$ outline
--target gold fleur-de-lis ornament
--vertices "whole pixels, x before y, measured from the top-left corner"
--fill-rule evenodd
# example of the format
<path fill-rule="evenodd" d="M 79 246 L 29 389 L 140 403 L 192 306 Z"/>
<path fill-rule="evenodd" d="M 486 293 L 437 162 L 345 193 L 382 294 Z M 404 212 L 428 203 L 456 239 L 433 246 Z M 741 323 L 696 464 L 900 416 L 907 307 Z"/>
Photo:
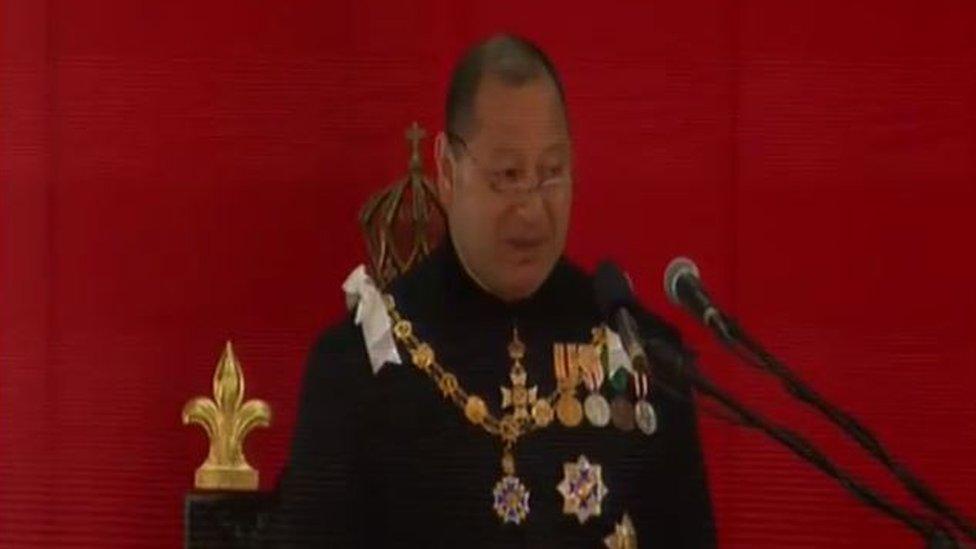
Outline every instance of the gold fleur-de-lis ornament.
<path fill-rule="evenodd" d="M 267 403 L 258 399 L 244 400 L 245 385 L 241 367 L 234 353 L 232 343 L 228 341 L 216 368 L 213 379 L 213 398 L 199 396 L 188 401 L 182 411 L 183 424 L 198 423 L 206 432 L 210 441 L 207 459 L 195 472 L 195 487 L 201 489 L 224 490 L 257 490 L 260 474 L 247 462 L 243 450 L 243 444 L 246 437 L 253 428 L 270 426 L 271 411 Z"/>

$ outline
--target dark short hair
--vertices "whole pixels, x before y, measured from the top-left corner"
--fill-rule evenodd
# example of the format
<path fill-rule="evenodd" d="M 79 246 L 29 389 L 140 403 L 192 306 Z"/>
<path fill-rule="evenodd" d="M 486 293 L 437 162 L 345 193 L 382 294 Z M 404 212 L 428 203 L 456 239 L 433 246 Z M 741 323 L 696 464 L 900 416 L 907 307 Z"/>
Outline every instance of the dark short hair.
<path fill-rule="evenodd" d="M 507 85 L 520 86 L 543 77 L 547 78 L 555 85 L 562 110 L 566 111 L 564 92 L 560 78 L 551 60 L 538 46 L 526 39 L 508 34 L 498 34 L 472 46 L 459 61 L 452 74 L 446 101 L 446 127 L 448 136 L 468 137 L 473 128 L 475 99 L 482 77 L 487 74 L 497 78 Z"/>

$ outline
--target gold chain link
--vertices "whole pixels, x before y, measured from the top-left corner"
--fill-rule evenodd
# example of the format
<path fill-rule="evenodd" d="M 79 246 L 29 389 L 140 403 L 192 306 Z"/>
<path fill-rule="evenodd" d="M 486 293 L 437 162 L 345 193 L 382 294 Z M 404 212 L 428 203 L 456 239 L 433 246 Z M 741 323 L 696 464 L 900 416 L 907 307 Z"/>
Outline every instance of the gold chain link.
<path fill-rule="evenodd" d="M 502 439 L 506 446 L 513 445 L 521 436 L 549 425 L 548 421 L 542 425 L 530 417 L 524 420 L 517 420 L 513 414 L 508 414 L 499 419 L 487 408 L 484 399 L 465 390 L 456 376 L 441 366 L 433 349 L 429 344 L 419 339 L 414 332 L 411 322 L 403 317 L 396 308 L 394 298 L 386 293 L 384 301 L 393 324 L 393 332 L 396 339 L 407 348 L 415 367 L 429 376 L 444 396 L 455 404 L 472 424 L 479 425 L 487 432 Z M 551 406 L 561 392 L 557 389 L 543 399 Z"/>

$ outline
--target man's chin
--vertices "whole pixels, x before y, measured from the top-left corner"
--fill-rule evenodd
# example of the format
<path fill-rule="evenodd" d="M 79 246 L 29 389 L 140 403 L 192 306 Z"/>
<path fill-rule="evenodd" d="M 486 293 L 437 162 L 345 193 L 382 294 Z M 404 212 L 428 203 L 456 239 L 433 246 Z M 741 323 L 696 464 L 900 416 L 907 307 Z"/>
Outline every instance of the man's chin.
<path fill-rule="evenodd" d="M 509 271 L 511 277 L 505 287 L 505 296 L 502 296 L 508 301 L 515 301 L 525 299 L 531 297 L 541 286 L 548 276 L 551 269 L 539 263 L 514 265 Z"/>

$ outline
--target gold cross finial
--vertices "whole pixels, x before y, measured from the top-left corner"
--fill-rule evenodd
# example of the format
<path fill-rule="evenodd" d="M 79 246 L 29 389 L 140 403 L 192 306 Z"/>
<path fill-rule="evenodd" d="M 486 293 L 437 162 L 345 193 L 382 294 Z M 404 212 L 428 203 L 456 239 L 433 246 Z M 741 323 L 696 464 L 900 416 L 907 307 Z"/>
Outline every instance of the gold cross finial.
<path fill-rule="evenodd" d="M 426 132 L 415 120 L 405 132 L 405 136 L 410 144 L 411 149 L 410 168 L 413 169 L 420 169 L 421 165 L 419 148 L 420 142 L 427 136 Z"/>

